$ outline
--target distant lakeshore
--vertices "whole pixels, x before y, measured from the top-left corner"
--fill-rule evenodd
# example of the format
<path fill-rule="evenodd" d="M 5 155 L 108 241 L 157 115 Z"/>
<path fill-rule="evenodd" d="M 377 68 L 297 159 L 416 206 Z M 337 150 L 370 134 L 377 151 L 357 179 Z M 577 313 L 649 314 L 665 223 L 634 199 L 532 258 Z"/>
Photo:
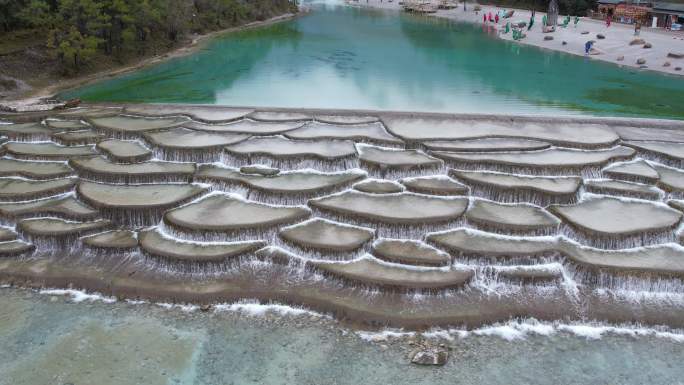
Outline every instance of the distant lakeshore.
<path fill-rule="evenodd" d="M 542 33 L 540 25 L 544 12 L 536 12 L 534 27 L 529 31 L 525 28 L 526 37 L 518 41 L 522 44 L 583 56 L 585 43 L 589 40 L 596 41 L 593 46 L 598 54 L 591 54 L 589 58 L 612 63 L 621 66 L 654 71 L 680 76 L 684 76 L 684 58 L 667 57 L 669 53 L 684 54 L 684 33 L 642 27 L 639 37 L 634 35 L 634 25 L 613 23 L 608 28 L 603 22 L 582 16 L 576 28 L 572 22 L 565 28 L 558 27 L 554 33 Z M 481 9 L 477 14 L 473 9 L 477 4 L 468 3 L 465 13 L 461 4 L 458 8 L 438 11 L 427 15 L 442 18 L 479 24 L 483 25 L 483 14 L 495 14 L 503 9 L 515 11 L 510 19 L 499 20 L 499 23 L 487 23 L 486 26 L 493 29 L 503 29 L 507 22 L 529 22 L 532 11 L 487 5 L 480 5 Z M 364 0 L 354 1 L 346 0 L 348 4 L 355 6 L 399 10 L 403 7 L 397 1 Z M 644 48 L 643 44 L 629 45 L 637 37 L 651 44 L 652 48 Z M 502 30 L 496 35 L 503 40 L 513 40 L 512 33 L 505 34 Z M 637 64 L 637 59 L 645 59 L 645 64 Z M 604 39 L 597 38 L 598 34 L 604 35 Z M 544 40 L 548 36 L 552 36 L 553 40 Z"/>

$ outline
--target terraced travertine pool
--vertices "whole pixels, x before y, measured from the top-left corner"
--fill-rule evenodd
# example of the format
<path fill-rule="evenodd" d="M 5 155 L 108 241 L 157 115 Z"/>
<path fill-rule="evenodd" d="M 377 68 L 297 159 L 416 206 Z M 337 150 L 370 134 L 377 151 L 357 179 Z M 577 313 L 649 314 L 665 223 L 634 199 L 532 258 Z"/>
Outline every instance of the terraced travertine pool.
<path fill-rule="evenodd" d="M 194 103 L 247 106 L 305 108 L 332 108 L 510 114 L 585 114 L 684 118 L 684 77 L 632 70 L 571 55 L 548 51 L 497 39 L 490 30 L 474 25 L 399 14 L 395 12 L 352 8 L 339 1 L 305 2 L 314 11 L 297 19 L 261 28 L 220 36 L 196 53 L 122 76 L 61 93 L 64 98 L 78 97 L 87 101 L 166 103 Z"/>
<path fill-rule="evenodd" d="M 0 284 L 8 290 L 0 292 L 0 356 L 24 358 L 0 361 L 0 373 L 14 385 L 57 376 L 63 382 L 114 376 L 113 383 L 166 382 L 164 376 L 188 384 L 224 377 L 211 358 L 238 351 L 213 345 L 222 321 L 213 314 L 222 310 L 260 310 L 259 303 L 288 304 L 307 310 L 271 306 L 277 312 L 295 312 L 295 326 L 305 321 L 318 331 L 296 337 L 307 340 L 340 335 L 335 348 L 346 353 L 321 352 L 338 360 L 354 351 L 363 357 L 384 348 L 388 359 L 399 359 L 413 338 L 452 345 L 455 361 L 438 373 L 467 370 L 473 377 L 462 382 L 476 384 L 484 364 L 477 357 L 498 348 L 529 355 L 531 350 L 548 352 L 550 365 L 568 359 L 567 348 L 592 355 L 574 360 L 572 368 L 592 366 L 595 357 L 620 362 L 619 373 L 631 373 L 620 383 L 642 383 L 645 375 L 666 382 L 680 374 L 676 365 L 661 372 L 638 371 L 626 364 L 631 358 L 648 359 L 655 369 L 671 359 L 653 360 L 684 342 L 684 250 L 681 226 L 684 208 L 684 124 L 675 120 L 515 117 L 325 110 L 248 109 L 213 106 L 143 105 L 94 105 L 63 111 L 0 115 L 2 142 L 0 162 Z M 129 308 L 141 301 L 198 312 L 180 316 L 156 342 L 126 353 L 162 315 L 148 307 Z M 92 361 L 78 362 L 94 346 L 102 346 L 128 368 L 139 357 L 153 357 L 149 370 L 96 369 Z M 30 292 L 9 289 L 7 285 L 107 302 L 103 305 L 53 303 Z M 498 356 L 503 367 L 525 371 L 521 383 L 558 383 L 534 376 L 530 365 L 509 362 L 506 355 Z M 284 381 L 279 366 L 243 375 L 258 383 Z M 53 352 L 88 340 L 67 363 Z M 576 372 L 555 371 L 560 383 L 583 382 Z M 123 327 L 111 314 L 105 326 L 94 321 L 109 311 L 126 316 Z M 273 320 L 283 331 L 294 326 L 274 313 Z M 267 323 L 249 327 L 246 336 L 272 327 Z M 226 327 L 251 323 L 230 316 Z M 35 334 L 29 328 L 44 330 L 43 321 L 59 327 Z M 390 326 L 398 337 L 387 339 L 381 328 Z M 274 331 L 261 344 L 280 343 Z M 375 348 L 364 345 L 359 336 L 375 341 Z M 78 312 L 78 328 L 66 326 Z M 324 366 L 304 370 L 307 379 Z M 585 340 L 604 335 L 606 340 L 586 344 Z M 509 339 L 529 341 L 519 347 Z M 104 347 L 110 340 L 124 345 Z M 410 376 L 425 378 L 412 368 Z M 101 293 L 100 297 L 71 290 Z M 88 305 L 86 313 L 73 308 Z M 381 367 L 394 371 L 396 363 Z"/>

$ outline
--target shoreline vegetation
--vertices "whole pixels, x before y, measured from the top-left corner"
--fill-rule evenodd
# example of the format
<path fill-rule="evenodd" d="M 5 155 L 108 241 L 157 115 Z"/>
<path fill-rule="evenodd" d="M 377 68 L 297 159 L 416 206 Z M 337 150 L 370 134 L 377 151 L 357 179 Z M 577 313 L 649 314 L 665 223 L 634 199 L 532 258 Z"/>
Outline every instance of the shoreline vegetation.
<path fill-rule="evenodd" d="M 248 28 L 263 26 L 295 17 L 299 12 L 297 4 L 286 0 L 262 0 L 244 4 L 232 1 L 209 2 L 201 0 L 162 0 L 138 2 L 99 0 L 27 1 L 15 0 L 0 15 L 0 30 L 5 38 L 0 43 L 0 101 L 29 103 L 52 96 L 58 91 L 89 83 L 107 77 L 115 76 L 194 52 L 205 42 L 216 36 Z M 179 4 L 163 6 L 163 2 L 178 2 Z"/>
<path fill-rule="evenodd" d="M 520 43 L 559 52 L 567 53 L 579 56 L 585 56 L 585 43 L 590 40 L 594 41 L 593 50 L 586 58 L 610 63 L 639 70 L 648 70 L 671 75 L 684 76 L 684 32 L 676 32 L 654 29 L 642 26 L 639 36 L 634 36 L 634 25 L 613 23 L 608 28 L 604 22 L 581 16 L 576 27 L 571 21 L 567 27 L 557 27 L 555 32 L 542 33 L 541 22 L 546 13 L 537 10 L 533 29 L 522 28 L 525 37 L 516 41 Z M 482 25 L 486 31 L 503 40 L 515 41 L 513 32 L 505 33 L 506 23 L 529 23 L 531 16 L 531 10 L 513 8 L 501 5 L 466 3 L 467 11 L 463 12 L 463 3 L 459 3 L 457 8 L 449 9 L 439 9 L 435 12 L 425 14 L 429 16 Z M 390 2 L 386 0 L 345 0 L 349 4 L 354 6 L 394 10 L 402 10 L 399 0 Z M 491 22 L 483 23 L 483 15 L 491 12 L 493 15 L 505 9 L 514 13 L 510 19 L 502 19 L 497 23 Z M 474 11 L 476 6 L 480 8 L 479 12 Z M 559 24 L 563 18 L 559 15 Z M 437 2 L 433 1 L 435 8 Z"/>

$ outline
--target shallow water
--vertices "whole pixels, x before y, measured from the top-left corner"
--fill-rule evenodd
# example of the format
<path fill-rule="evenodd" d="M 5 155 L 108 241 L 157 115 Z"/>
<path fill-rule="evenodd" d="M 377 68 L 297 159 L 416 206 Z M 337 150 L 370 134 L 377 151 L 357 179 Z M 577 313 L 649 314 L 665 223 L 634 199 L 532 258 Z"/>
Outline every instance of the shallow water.
<path fill-rule="evenodd" d="M 556 112 L 612 115 L 651 116 L 684 118 L 684 78 L 628 69 L 571 55 L 548 51 L 497 39 L 494 32 L 481 26 L 379 10 L 357 9 L 332 1 L 314 4 L 312 13 L 288 22 L 226 35 L 216 39 L 198 53 L 170 61 L 127 75 L 64 93 L 62 97 L 79 97 L 88 101 L 199 103 L 245 106 L 306 107 L 426 111 L 531 114 Z"/>
<path fill-rule="evenodd" d="M 0 384 L 317 384 L 589 384 L 678 384 L 684 376 L 684 369 L 681 365 L 681 353 L 684 343 L 668 338 L 606 334 L 600 339 L 590 339 L 567 333 L 557 333 L 547 336 L 531 334 L 523 339 L 508 340 L 492 335 L 474 335 L 445 342 L 453 349 L 447 366 L 440 368 L 419 367 L 409 364 L 406 355 L 411 349 L 406 340 L 367 342 L 357 334 L 331 320 L 306 313 L 285 315 L 269 314 L 257 316 L 234 312 L 187 312 L 177 308 L 168 309 L 157 305 L 84 301 L 77 304 L 65 297 L 41 294 L 27 290 L 3 289 L 0 294 Z"/>

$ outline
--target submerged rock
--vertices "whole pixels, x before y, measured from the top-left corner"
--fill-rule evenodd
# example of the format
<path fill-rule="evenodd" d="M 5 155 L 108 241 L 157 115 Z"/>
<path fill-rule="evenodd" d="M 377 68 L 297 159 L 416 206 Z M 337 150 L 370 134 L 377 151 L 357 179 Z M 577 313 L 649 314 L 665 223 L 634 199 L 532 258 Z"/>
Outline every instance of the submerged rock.
<path fill-rule="evenodd" d="M 354 189 L 362 192 L 378 194 L 398 193 L 404 191 L 404 186 L 395 181 L 378 179 L 367 179 L 355 184 L 353 187 Z"/>
<path fill-rule="evenodd" d="M 554 148 L 537 151 L 523 151 L 500 153 L 464 153 L 435 151 L 431 154 L 448 161 L 462 163 L 474 163 L 478 165 L 484 165 L 488 164 L 531 168 L 556 169 L 600 166 L 615 160 L 628 158 L 634 155 L 635 151 L 628 147 L 618 146 L 613 149 L 588 151 L 560 148 Z"/>
<path fill-rule="evenodd" d="M 209 124 L 197 122 L 191 122 L 183 125 L 185 127 L 201 131 L 219 133 L 249 134 L 250 135 L 269 135 L 282 134 L 300 127 L 305 123 L 301 122 L 264 122 L 244 119 L 238 121 L 221 124 Z"/>
<path fill-rule="evenodd" d="M 419 365 L 430 365 L 441 366 L 445 365 L 448 359 L 449 354 L 447 348 L 437 347 L 422 347 L 412 352 L 411 357 L 411 363 Z"/>
<path fill-rule="evenodd" d="M 130 140 L 108 139 L 98 143 L 96 147 L 107 155 L 107 157 L 117 162 L 124 162 L 129 163 L 142 162 L 152 157 L 152 151 L 136 140 Z"/>
<path fill-rule="evenodd" d="M 80 238 L 84 245 L 92 247 L 106 249 L 131 249 L 138 246 L 138 240 L 134 231 L 128 230 L 113 230 Z"/>
<path fill-rule="evenodd" d="M 14 218 L 21 217 L 29 215 L 33 216 L 43 214 L 55 214 L 64 216 L 71 219 L 85 220 L 97 218 L 99 214 L 97 210 L 92 209 L 84 204 L 76 200 L 71 194 L 66 196 L 61 196 L 26 202 L 0 204 L 0 214 L 7 217 Z"/>
<path fill-rule="evenodd" d="M 239 168 L 240 173 L 245 174 L 257 175 L 268 176 L 274 176 L 280 174 L 280 169 L 267 166 L 263 165 L 250 165 L 246 166 L 243 166 Z M 200 168 L 201 171 L 204 168 Z"/>
<path fill-rule="evenodd" d="M 264 247 L 266 243 L 262 241 L 230 242 L 200 242 L 181 240 L 167 236 L 160 232 L 158 228 L 144 230 L 139 233 L 139 240 L 141 248 L 152 255 L 180 262 L 195 262 L 199 263 L 216 262 L 222 262 L 229 258 L 240 256 Z"/>
<path fill-rule="evenodd" d="M 460 183 L 445 175 L 432 175 L 434 176 L 414 177 L 401 179 L 400 181 L 409 191 L 432 195 L 466 195 L 468 192 L 468 187 Z"/>
<path fill-rule="evenodd" d="M 257 120 L 268 121 L 276 121 L 280 122 L 295 121 L 301 121 L 312 120 L 311 116 L 303 113 L 295 112 L 289 112 L 267 111 L 257 111 L 250 114 L 249 118 Z"/>
<path fill-rule="evenodd" d="M 155 146 L 167 149 L 196 150 L 200 151 L 215 148 L 219 149 L 224 146 L 242 141 L 250 137 L 248 134 L 214 133 L 193 130 L 182 127 L 178 127 L 167 130 L 143 133 L 146 140 Z"/>
<path fill-rule="evenodd" d="M 671 231 L 681 220 L 682 214 L 678 211 L 661 204 L 657 204 L 647 201 L 620 199 L 612 197 L 594 197 L 572 205 L 550 205 L 549 210 L 577 229 L 586 234 L 588 240 L 593 241 L 600 237 L 616 237 L 634 235 L 639 236 L 639 242 L 647 242 L 649 233 Z M 607 248 L 616 248 L 608 245 L 599 244 Z"/>
<path fill-rule="evenodd" d="M 380 147 L 362 144 L 356 146 L 361 162 L 369 166 L 384 169 L 420 169 L 440 167 L 443 163 L 442 161 L 426 154 L 418 150 L 405 150 Z"/>
<path fill-rule="evenodd" d="M 79 130 L 84 129 L 90 127 L 88 124 L 83 122 L 79 120 L 65 120 L 47 119 L 45 122 L 46 126 L 54 129 L 65 130 L 69 131 L 72 130 Z"/>
<path fill-rule="evenodd" d="M 630 141 L 624 143 L 629 146 L 645 152 L 657 155 L 663 158 L 663 160 L 668 161 L 676 166 L 681 166 L 684 161 L 684 145 L 681 143 L 668 142 L 652 141 L 648 142 L 644 141 Z"/>
<path fill-rule="evenodd" d="M 187 105 L 179 106 L 154 104 L 156 105 L 130 105 L 125 107 L 125 111 L 128 113 L 159 116 L 170 116 L 185 115 L 197 120 L 216 123 L 232 121 L 243 117 L 254 111 L 253 109 L 227 107 L 221 106 L 193 106 Z"/>
<path fill-rule="evenodd" d="M 346 115 L 315 115 L 315 120 L 323 123 L 336 124 L 364 124 L 376 122 L 380 119 L 374 116 L 368 116 Z"/>
<path fill-rule="evenodd" d="M 495 189 L 502 191 L 508 191 L 517 196 L 521 196 L 526 192 L 537 193 L 550 196 L 559 197 L 567 197 L 568 201 L 574 198 L 583 180 L 579 177 L 543 176 L 537 176 L 519 175 L 495 172 L 475 171 L 451 170 L 450 175 L 470 185 L 479 185 L 486 188 Z M 516 201 L 524 201 L 524 199 L 517 198 Z"/>
<path fill-rule="evenodd" d="M 93 147 L 89 145 L 83 146 L 64 146 L 51 142 L 28 143 L 18 142 L 10 142 L 3 145 L 8 153 L 16 157 L 34 159 L 67 160 L 75 157 L 92 156 L 97 154 Z"/>
<path fill-rule="evenodd" d="M 554 237 L 534 237 L 506 236 L 465 228 L 461 228 L 453 230 L 429 234 L 425 237 L 427 241 L 452 252 L 468 256 L 476 256 L 493 258 L 502 257 L 529 256 L 541 255 L 555 252 L 557 249 L 557 239 Z"/>
<path fill-rule="evenodd" d="M 613 178 L 631 180 L 640 180 L 650 182 L 654 182 L 659 178 L 659 174 L 653 167 L 640 158 L 638 161 L 626 163 L 620 163 L 608 166 L 601 171 Z"/>
<path fill-rule="evenodd" d="M 118 115 L 116 116 L 93 118 L 89 119 L 90 123 L 100 128 L 112 131 L 126 133 L 140 133 L 148 131 L 174 127 L 190 121 L 185 117 L 154 118 L 125 115 Z"/>
<path fill-rule="evenodd" d="M 351 124 L 341 125 L 327 124 L 316 122 L 311 122 L 297 129 L 288 132 L 283 135 L 291 139 L 350 139 L 358 142 L 367 141 L 399 145 L 404 144 L 402 140 L 393 136 L 386 131 L 381 122 L 350 125 Z"/>
<path fill-rule="evenodd" d="M 311 156 L 324 159 L 342 158 L 356 155 L 356 150 L 352 141 L 334 140 L 302 141 L 294 141 L 281 137 L 254 137 L 233 145 L 226 146 L 225 150 L 230 153 L 242 155 L 268 155 L 276 157 L 288 157 Z"/>
<path fill-rule="evenodd" d="M 374 232 L 372 229 L 340 223 L 318 218 L 314 218 L 307 221 L 287 227 L 282 228 L 279 232 L 280 237 L 305 248 L 309 248 L 336 251 L 351 251 L 357 249 L 373 238 Z"/>
<path fill-rule="evenodd" d="M 428 141 L 422 143 L 427 149 L 432 150 L 451 151 L 464 152 L 469 151 L 474 152 L 507 151 L 534 150 L 539 150 L 551 147 L 551 144 L 547 142 L 527 139 L 505 138 L 483 138 L 481 139 L 456 140 Z"/>
<path fill-rule="evenodd" d="M 381 259 L 391 262 L 403 264 L 423 266 L 447 266 L 450 262 L 452 258 L 448 254 L 421 241 L 401 239 L 391 239 L 383 238 L 373 242 L 373 255 Z"/>
<path fill-rule="evenodd" d="M 476 199 L 472 203 L 465 215 L 468 221 L 484 227 L 512 231 L 545 231 L 554 232 L 561 221 L 542 208 L 527 204 L 503 204 L 491 201 Z"/>
<path fill-rule="evenodd" d="M 62 193 L 71 190 L 78 180 L 74 178 L 55 179 L 40 181 L 35 181 L 8 177 L 0 178 L 0 199 L 5 200 L 28 200 Z"/>
<path fill-rule="evenodd" d="M 584 183 L 587 191 L 598 194 L 607 194 L 654 200 L 660 199 L 663 192 L 658 188 L 644 184 L 604 179 L 601 180 L 585 180 Z"/>
<path fill-rule="evenodd" d="M 321 209 L 344 215 L 359 217 L 368 220 L 396 224 L 419 224 L 450 221 L 456 219 L 462 215 L 468 204 L 467 198 L 437 197 L 407 193 L 392 194 L 388 195 L 370 194 L 349 190 L 342 193 L 310 200 L 309 205 Z"/>
<path fill-rule="evenodd" d="M 90 158 L 71 159 L 69 164 L 81 174 L 86 174 L 86 176 L 93 176 L 99 179 L 116 179 L 120 178 L 128 182 L 139 179 L 144 179 L 165 178 L 177 180 L 187 180 L 195 173 L 195 163 L 182 163 L 158 161 L 149 161 L 140 163 L 126 164 L 114 163 L 102 157 L 88 157 Z"/>
<path fill-rule="evenodd" d="M 18 124 L 0 125 L 0 133 L 7 136 L 11 138 L 24 138 L 28 139 L 36 137 L 39 138 L 49 138 L 53 133 L 53 131 L 47 127 L 44 126 L 39 123 L 22 123 Z"/>
<path fill-rule="evenodd" d="M 32 244 L 21 240 L 12 240 L 14 241 L 0 242 L 0 256 L 6 257 L 9 256 L 15 256 L 19 255 L 33 251 L 36 247 Z"/>
<path fill-rule="evenodd" d="M 74 173 L 72 169 L 63 162 L 37 161 L 18 160 L 14 159 L 2 158 L 0 161 L 0 176 L 21 176 L 36 179 L 53 179 L 68 176 Z"/>
<path fill-rule="evenodd" d="M 564 252 L 571 261 L 592 268 L 624 273 L 640 273 L 666 275 L 684 277 L 684 252 L 681 248 L 670 245 L 665 245 L 618 250 L 605 250 L 578 246 L 565 241 L 562 245 Z"/>
<path fill-rule="evenodd" d="M 106 136 L 95 131 L 87 129 L 89 130 L 86 130 L 62 132 L 54 134 L 53 137 L 55 139 L 59 142 L 68 145 L 74 145 L 93 144 L 98 142 L 104 139 Z"/>
<path fill-rule="evenodd" d="M 233 231 L 245 229 L 268 227 L 303 219 L 310 215 L 310 210 L 304 207 L 292 206 L 273 206 L 245 200 L 234 194 L 215 194 L 189 204 L 185 206 L 168 211 L 164 217 L 165 222 L 186 230 L 197 231 L 201 230 L 212 231 Z"/>
<path fill-rule="evenodd" d="M 606 146 L 615 143 L 619 138 L 609 125 L 595 124 L 567 123 L 552 121 L 541 121 L 523 120 L 517 121 L 489 119 L 427 118 L 417 117 L 386 116 L 382 119 L 391 133 L 401 138 L 412 141 L 421 141 L 488 138 L 498 137 L 539 140 L 546 141 L 560 145 L 591 147 Z"/>
<path fill-rule="evenodd" d="M 653 141 L 676 142 L 684 142 L 684 131 L 676 129 L 664 129 L 649 127 L 635 126 L 637 127 L 623 126 L 617 126 L 615 129 L 624 141 Z"/>
<path fill-rule="evenodd" d="M 33 236 L 39 236 L 43 237 L 54 236 L 58 236 L 79 235 L 84 233 L 98 230 L 102 230 L 110 226 L 111 222 L 107 220 L 99 220 L 88 222 L 79 222 L 71 221 L 55 218 L 36 218 L 32 219 L 24 219 L 17 222 L 17 229 L 23 233 Z"/>
<path fill-rule="evenodd" d="M 666 166 L 659 164 L 653 164 L 653 167 L 658 171 L 659 177 L 658 186 L 665 190 L 669 192 L 684 192 L 684 171 L 671 167 Z"/>
<path fill-rule="evenodd" d="M 236 169 L 227 168 L 215 165 L 201 165 L 195 177 L 218 181 L 239 183 L 255 189 L 272 193 L 291 194 L 298 194 L 311 193 L 330 189 L 339 186 L 347 184 L 365 177 L 365 173 L 358 170 L 354 170 L 330 173 L 318 172 L 311 170 L 289 171 L 283 172 L 270 176 L 265 176 L 257 174 L 247 174 L 240 172 Z"/>
<path fill-rule="evenodd" d="M 95 207 L 102 208 L 135 209 L 152 209 L 169 208 L 194 198 L 207 191 L 206 187 L 189 184 L 150 184 L 128 185 L 97 183 L 85 181 L 81 181 L 77 188 L 78 195 Z"/>
<path fill-rule="evenodd" d="M 316 268 L 335 276 L 369 285 L 406 289 L 442 289 L 463 286 L 473 277 L 474 271 L 469 269 L 443 268 L 420 268 L 384 263 L 370 256 L 347 262 L 310 261 L 308 262 Z"/>

